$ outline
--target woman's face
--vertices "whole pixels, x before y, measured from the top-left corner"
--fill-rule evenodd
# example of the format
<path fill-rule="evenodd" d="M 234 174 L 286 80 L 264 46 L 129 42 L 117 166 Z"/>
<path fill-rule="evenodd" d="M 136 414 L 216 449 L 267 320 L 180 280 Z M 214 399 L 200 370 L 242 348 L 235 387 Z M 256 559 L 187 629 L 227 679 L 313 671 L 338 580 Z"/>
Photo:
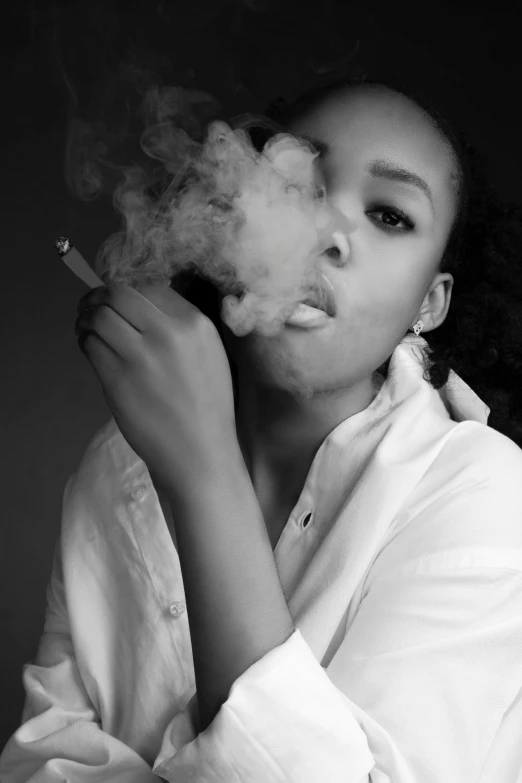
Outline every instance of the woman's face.
<path fill-rule="evenodd" d="M 350 249 L 348 259 L 342 263 L 326 253 L 317 258 L 317 267 L 331 282 L 335 290 L 336 314 L 324 327 L 309 329 L 286 326 L 278 336 L 269 338 L 254 334 L 239 339 L 223 326 L 223 339 L 244 377 L 258 385 L 286 389 L 295 395 L 351 387 L 368 382 L 377 368 L 388 358 L 419 315 L 429 331 L 444 321 L 451 296 L 452 276 L 435 274 L 448 238 L 457 205 L 451 179 L 454 168 L 452 152 L 420 108 L 401 95 L 385 89 L 360 86 L 332 95 L 308 110 L 290 125 L 291 133 L 307 135 L 327 144 L 329 150 L 317 163 L 317 181 L 326 187 L 327 200 L 336 215 L 337 225 L 346 235 Z M 425 181 L 426 188 L 387 175 L 392 168 L 406 171 Z"/>

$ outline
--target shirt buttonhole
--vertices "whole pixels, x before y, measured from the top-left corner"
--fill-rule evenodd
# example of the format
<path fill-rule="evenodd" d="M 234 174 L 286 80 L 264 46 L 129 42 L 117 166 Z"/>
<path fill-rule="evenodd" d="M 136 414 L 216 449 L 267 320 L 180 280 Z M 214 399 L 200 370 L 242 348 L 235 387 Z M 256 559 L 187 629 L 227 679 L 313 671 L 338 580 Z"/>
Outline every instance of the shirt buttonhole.
<path fill-rule="evenodd" d="M 308 511 L 301 517 L 300 524 L 301 529 L 305 529 L 312 520 L 313 516 L 313 509 Z"/>

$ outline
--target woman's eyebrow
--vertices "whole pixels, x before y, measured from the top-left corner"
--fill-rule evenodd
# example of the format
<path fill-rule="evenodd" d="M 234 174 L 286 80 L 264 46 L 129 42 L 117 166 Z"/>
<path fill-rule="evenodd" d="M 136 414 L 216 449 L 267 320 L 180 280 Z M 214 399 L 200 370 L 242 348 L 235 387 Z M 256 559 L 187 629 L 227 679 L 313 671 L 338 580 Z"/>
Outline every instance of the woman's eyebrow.
<path fill-rule="evenodd" d="M 367 170 L 372 176 L 412 185 L 418 188 L 425 194 L 429 201 L 433 212 L 434 210 L 433 195 L 426 181 L 418 175 L 408 170 L 396 165 L 392 162 L 384 159 L 378 159 L 373 161 L 368 165 Z"/>
<path fill-rule="evenodd" d="M 415 186 L 422 191 L 427 198 L 434 213 L 434 204 L 433 195 L 427 182 L 417 174 L 397 165 L 391 161 L 384 159 L 377 159 L 368 164 L 367 171 L 373 176 L 391 181 L 395 181 Z M 317 149 L 320 159 L 324 158 L 331 150 L 331 146 L 325 142 L 307 134 L 302 133 L 297 137 L 308 142 Z"/>

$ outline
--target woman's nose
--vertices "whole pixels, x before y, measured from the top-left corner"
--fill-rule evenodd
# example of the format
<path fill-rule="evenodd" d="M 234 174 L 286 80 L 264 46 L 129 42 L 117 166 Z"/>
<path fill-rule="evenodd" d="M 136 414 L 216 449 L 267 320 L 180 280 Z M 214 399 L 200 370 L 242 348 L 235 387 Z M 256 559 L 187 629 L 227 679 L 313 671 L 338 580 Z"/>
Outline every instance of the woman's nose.
<path fill-rule="evenodd" d="M 350 247 L 347 237 L 340 231 L 334 231 L 326 248 L 323 252 L 323 255 L 326 255 L 334 261 L 337 266 L 342 267 L 347 263 L 350 253 Z"/>

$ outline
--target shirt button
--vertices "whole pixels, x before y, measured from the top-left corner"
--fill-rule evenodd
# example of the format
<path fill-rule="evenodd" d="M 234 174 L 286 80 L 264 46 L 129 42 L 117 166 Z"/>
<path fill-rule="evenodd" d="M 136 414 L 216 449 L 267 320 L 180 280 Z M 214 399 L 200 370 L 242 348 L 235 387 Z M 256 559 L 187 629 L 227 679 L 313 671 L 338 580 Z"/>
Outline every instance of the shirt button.
<path fill-rule="evenodd" d="M 146 491 L 144 487 L 142 486 L 138 486 L 134 488 L 133 488 L 131 492 L 131 495 L 134 500 L 141 500 L 144 496 Z"/>
<path fill-rule="evenodd" d="M 185 610 L 185 606 L 184 602 L 180 601 L 176 601 L 170 605 L 169 610 L 170 614 L 174 616 L 178 616 L 182 614 Z"/>

